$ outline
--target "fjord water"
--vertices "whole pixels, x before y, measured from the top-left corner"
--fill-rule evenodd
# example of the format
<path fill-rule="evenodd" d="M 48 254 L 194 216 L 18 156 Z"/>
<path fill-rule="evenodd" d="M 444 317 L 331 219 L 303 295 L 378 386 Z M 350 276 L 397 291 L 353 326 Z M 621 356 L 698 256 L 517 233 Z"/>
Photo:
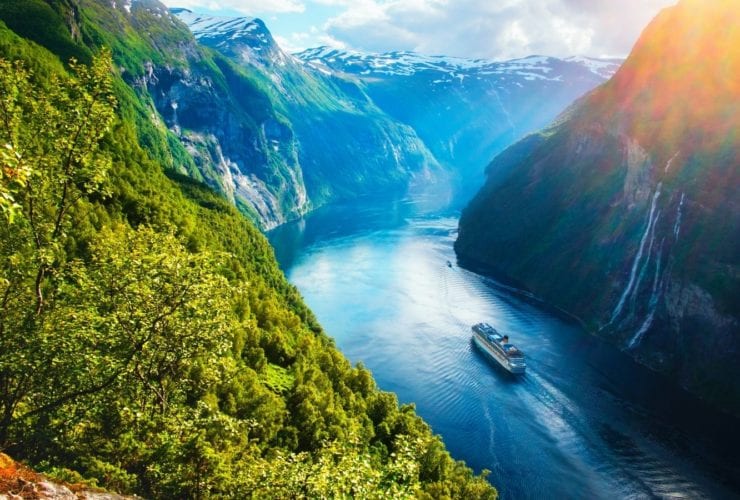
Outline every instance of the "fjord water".
<path fill-rule="evenodd" d="M 582 329 L 525 294 L 457 266 L 453 249 L 459 212 L 445 192 L 427 192 L 396 200 L 366 200 L 319 210 L 304 220 L 278 228 L 269 235 L 277 256 L 290 281 L 297 286 L 328 333 L 353 363 L 361 362 L 371 369 L 381 388 L 397 393 L 402 403 L 415 403 L 418 413 L 441 435 L 452 454 L 477 470 L 488 469 L 503 498 L 740 498 L 740 421 L 718 413 Z M 483 359 L 471 342 L 470 325 L 482 321 L 490 322 L 528 355 L 528 368 L 525 376 L 515 379 Z"/>

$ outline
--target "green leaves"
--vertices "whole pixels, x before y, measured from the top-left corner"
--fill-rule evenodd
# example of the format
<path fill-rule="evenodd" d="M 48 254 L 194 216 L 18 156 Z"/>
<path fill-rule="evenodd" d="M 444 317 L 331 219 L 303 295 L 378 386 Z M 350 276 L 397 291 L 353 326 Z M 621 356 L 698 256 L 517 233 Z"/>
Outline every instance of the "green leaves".
<path fill-rule="evenodd" d="M 16 150 L 14 145 L 17 141 L 17 131 L 21 115 L 19 111 L 19 97 L 27 88 L 28 74 L 19 63 L 13 64 L 0 59 L 0 120 L 4 125 L 0 130 L 0 214 L 12 221 L 22 208 L 15 200 L 17 190 L 26 183 L 29 173 L 29 169 L 21 160 L 21 156 Z"/>
<path fill-rule="evenodd" d="M 217 273 L 223 257 L 208 252 L 190 254 L 172 234 L 158 233 L 148 227 L 135 231 L 121 227 L 103 231 L 92 247 L 93 260 L 89 268 L 89 287 L 81 289 L 81 303 L 94 303 L 102 321 L 101 329 L 112 351 L 121 353 L 129 365 L 125 372 L 131 386 L 141 385 L 162 411 L 174 397 L 184 398 L 182 391 L 202 391 L 219 380 L 219 359 L 226 356 L 232 344 L 231 296 L 238 291 Z M 200 360 L 197 380 L 190 376 L 196 360 Z"/>
<path fill-rule="evenodd" d="M 100 486 L 153 498 L 286 498 L 317 497 L 404 498 L 416 496 L 491 498 L 496 491 L 452 458 L 410 407 L 400 408 L 394 396 L 379 391 L 367 369 L 352 367 L 324 334 L 297 291 L 285 280 L 264 237 L 226 201 L 200 184 L 182 178 L 168 179 L 136 141 L 137 133 L 155 133 L 145 113 L 131 113 L 133 97 L 118 80 L 115 89 L 130 113 L 116 123 L 110 56 L 104 51 L 90 67 L 71 62 L 71 74 L 40 78 L 16 63 L 0 62 L 0 157 L 3 167 L 0 188 L 0 424 L 0 444 L 30 462 L 73 469 Z"/>
<path fill-rule="evenodd" d="M 114 118 L 110 53 L 103 52 L 91 67 L 71 65 L 75 75 L 53 77 L 49 86 L 42 85 L 21 63 L 0 60 L 0 134 L 2 169 L 0 180 L 0 207 L 5 217 L 0 220 L 0 260 L 3 265 L 0 271 L 0 422 L 0 445 L 5 441 L 18 410 L 30 415 L 41 411 L 46 403 L 35 406 L 48 383 L 57 381 L 57 371 L 67 360 L 71 336 L 63 335 L 57 324 L 50 324 L 49 317 L 55 306 L 54 297 L 64 286 L 59 280 L 65 268 L 64 237 L 70 225 L 69 210 L 100 185 L 110 167 L 110 156 L 100 150 L 100 140 L 108 131 Z M 81 390 L 75 386 L 67 392 L 73 394 Z"/>

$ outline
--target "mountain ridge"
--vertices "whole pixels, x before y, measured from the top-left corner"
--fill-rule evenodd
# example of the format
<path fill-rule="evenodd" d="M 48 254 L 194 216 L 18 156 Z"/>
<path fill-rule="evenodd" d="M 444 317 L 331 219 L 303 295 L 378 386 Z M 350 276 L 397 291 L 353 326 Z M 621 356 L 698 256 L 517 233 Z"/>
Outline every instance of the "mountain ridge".
<path fill-rule="evenodd" d="M 407 52 L 395 52 L 383 54 L 363 54 L 324 47 L 304 51 L 296 55 L 305 63 L 326 73 L 356 81 L 379 107 L 399 121 L 412 127 L 441 164 L 453 168 L 464 193 L 477 190 L 482 182 L 484 168 L 493 156 L 517 140 L 545 126 L 582 95 L 601 84 L 618 69 L 620 60 L 600 60 L 577 57 L 564 59 L 536 56 L 509 61 L 494 61 L 428 56 Z"/>
<path fill-rule="evenodd" d="M 394 64 L 398 65 L 402 74 L 409 75 L 419 71 L 452 71 L 479 70 L 503 74 L 510 71 L 523 68 L 543 69 L 535 64 L 550 61 L 556 61 L 579 64 L 591 70 L 595 75 L 608 78 L 615 73 L 624 60 L 619 58 L 597 58 L 586 56 L 572 56 L 561 58 L 535 54 L 510 60 L 472 59 L 439 55 L 426 55 L 410 51 L 394 51 L 382 53 L 366 53 L 339 49 L 328 46 L 321 46 L 300 51 L 292 55 L 309 64 L 313 62 L 337 70 L 349 67 L 348 73 L 366 75 L 375 72 L 393 74 L 391 69 Z M 545 73 L 549 72 L 550 68 L 545 68 Z"/>
<path fill-rule="evenodd" d="M 615 343 L 644 364 L 675 377 L 678 383 L 735 414 L 740 411 L 738 314 L 740 289 L 738 266 L 740 213 L 735 191 L 740 182 L 740 166 L 737 112 L 740 101 L 740 91 L 733 73 L 739 67 L 737 15 L 726 2 L 708 5 L 684 1 L 661 12 L 643 33 L 629 57 L 611 80 L 581 99 L 549 127 L 506 150 L 489 165 L 487 183 L 463 213 L 456 250 L 461 261 L 513 279 L 542 298 L 580 318 L 589 330 Z"/>

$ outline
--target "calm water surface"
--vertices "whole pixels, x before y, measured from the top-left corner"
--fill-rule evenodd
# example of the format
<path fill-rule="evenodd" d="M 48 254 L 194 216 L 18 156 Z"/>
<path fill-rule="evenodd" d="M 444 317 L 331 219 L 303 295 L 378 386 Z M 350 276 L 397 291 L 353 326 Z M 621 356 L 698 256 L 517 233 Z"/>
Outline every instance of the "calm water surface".
<path fill-rule="evenodd" d="M 361 362 L 371 369 L 381 388 L 397 393 L 402 402 L 415 404 L 419 413 L 442 437 L 455 458 L 462 459 L 477 470 L 488 469 L 503 498 L 740 498 L 740 421 L 719 414 L 632 361 L 617 350 L 583 332 L 577 324 L 571 323 L 501 284 L 457 267 L 453 247 L 459 213 L 443 193 L 429 193 L 400 200 L 368 201 L 321 210 L 304 220 L 280 228 L 269 235 L 279 260 L 291 282 L 297 286 L 329 334 L 352 362 Z M 486 361 L 471 344 L 470 325 L 485 320 L 510 337 L 528 355 L 527 375 L 515 380 Z"/>

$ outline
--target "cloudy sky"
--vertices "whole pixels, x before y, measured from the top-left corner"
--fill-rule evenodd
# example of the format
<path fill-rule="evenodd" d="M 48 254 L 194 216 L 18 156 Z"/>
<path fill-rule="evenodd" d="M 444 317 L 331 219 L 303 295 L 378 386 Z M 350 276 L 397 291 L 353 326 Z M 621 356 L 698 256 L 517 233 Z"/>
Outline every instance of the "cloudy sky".
<path fill-rule="evenodd" d="M 426 54 L 478 58 L 507 59 L 535 54 L 558 56 L 580 55 L 601 56 L 626 56 L 642 29 L 661 8 L 675 4 L 677 0 L 164 0 L 169 7 L 186 7 L 197 12 L 227 16 L 246 15 L 262 18 L 283 48 L 291 52 L 321 45 L 329 45 L 366 52 L 383 52 L 397 50 L 410 50 Z"/>

